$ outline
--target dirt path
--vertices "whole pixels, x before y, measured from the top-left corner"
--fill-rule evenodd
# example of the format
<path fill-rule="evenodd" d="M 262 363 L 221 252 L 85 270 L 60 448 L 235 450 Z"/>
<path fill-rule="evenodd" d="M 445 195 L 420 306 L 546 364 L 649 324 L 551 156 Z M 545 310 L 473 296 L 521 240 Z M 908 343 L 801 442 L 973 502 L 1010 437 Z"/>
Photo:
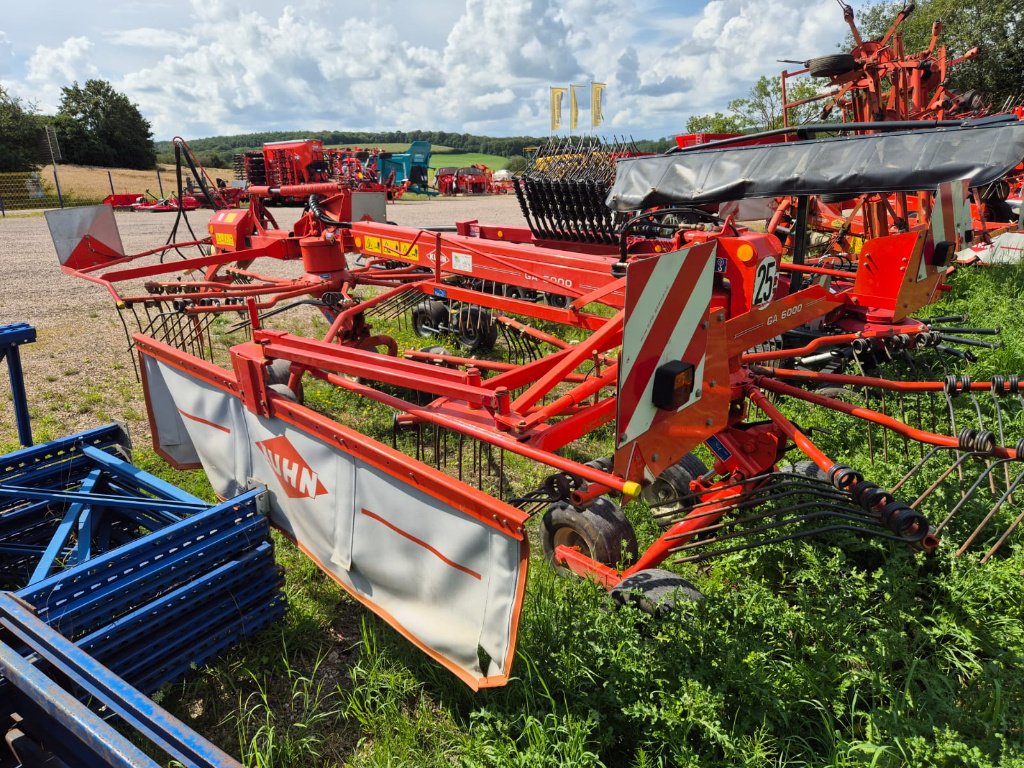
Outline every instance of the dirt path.
<path fill-rule="evenodd" d="M 150 439 L 142 394 L 129 356 L 125 334 L 110 296 L 100 286 L 62 274 L 43 215 L 0 217 L 0 262 L 4 273 L 0 281 L 0 324 L 28 322 L 37 328 L 38 341 L 21 349 L 36 442 L 95 426 L 116 419 L 126 422 L 137 445 L 148 445 Z M 419 226 L 451 224 L 458 220 L 477 219 L 485 223 L 516 225 L 524 224 L 515 196 L 502 196 L 404 201 L 388 205 L 388 219 L 404 225 Z M 116 217 L 126 252 L 137 252 L 164 243 L 175 218 L 171 213 L 116 213 Z M 6 364 L 0 366 L 0 448 L 16 447 L 16 433 L 10 401 Z M 189 214 L 193 230 L 202 237 L 211 212 L 202 210 Z M 300 209 L 273 209 L 280 225 L 287 226 L 299 216 Z"/>

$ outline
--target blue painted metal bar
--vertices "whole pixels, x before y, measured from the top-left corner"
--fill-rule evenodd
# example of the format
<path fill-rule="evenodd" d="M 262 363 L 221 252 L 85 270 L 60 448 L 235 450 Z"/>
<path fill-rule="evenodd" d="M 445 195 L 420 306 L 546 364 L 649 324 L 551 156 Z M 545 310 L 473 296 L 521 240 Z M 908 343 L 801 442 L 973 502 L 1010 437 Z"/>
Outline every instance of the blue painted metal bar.
<path fill-rule="evenodd" d="M 5 484 L 0 487 L 0 497 L 35 499 L 49 499 L 54 501 L 74 503 L 93 503 L 116 509 L 158 511 L 176 509 L 186 512 L 202 511 L 210 506 L 202 502 L 196 503 L 163 499 L 131 498 L 106 494 L 91 494 L 74 491 L 40 490 L 13 484 Z"/>
<path fill-rule="evenodd" d="M 207 502 L 135 466 L 108 453 L 89 446 L 84 446 L 83 453 L 97 464 L 102 466 L 113 474 L 134 481 L 136 490 L 140 488 L 163 498 L 176 500 L 184 503 L 201 504 L 205 507 L 210 506 Z"/>
<path fill-rule="evenodd" d="M 25 323 L 19 323 L 10 325 L 0 326 L 0 359 L 6 358 L 8 367 L 11 391 L 19 442 L 24 446 L 32 446 L 31 423 L 20 357 L 19 345 L 34 342 L 36 338 L 35 328 Z"/>
<path fill-rule="evenodd" d="M 69 764 L 137 768 L 159 768 L 159 764 L 151 760 L 141 750 L 111 728 L 99 717 L 7 645 L 0 643 L 0 672 L 10 685 L 20 691 L 45 718 L 47 735 L 55 736 L 69 748 L 76 742 L 81 751 L 77 756 L 79 761 Z M 65 751 L 60 757 L 72 757 Z M 94 756 L 91 761 L 88 756 L 89 751 Z M 24 710 L 23 703 L 17 709 Z"/>
<path fill-rule="evenodd" d="M 70 569 L 19 592 L 20 597 L 35 606 L 41 618 L 51 624 L 73 622 L 82 629 L 70 630 L 64 627 L 65 634 L 88 631 L 93 627 L 90 610 L 109 614 L 108 603 L 124 600 L 136 600 L 148 591 L 158 594 L 167 590 L 171 584 L 189 580 L 202 571 L 256 546 L 267 538 L 262 531 L 267 522 L 256 510 L 256 501 L 259 491 L 252 491 L 160 530 L 146 537 L 94 558 L 88 564 Z M 162 567 L 153 573 L 146 570 L 154 562 Z"/>
<path fill-rule="evenodd" d="M 0 625 L 29 646 L 33 652 L 50 664 L 134 728 L 147 739 L 188 768 L 211 768 L 218 766 L 241 766 L 236 761 L 201 737 L 138 691 L 127 684 L 86 653 L 36 618 L 9 594 L 0 594 Z M 141 755 L 146 762 L 133 764 L 156 765 Z"/>
<path fill-rule="evenodd" d="M 35 583 L 46 577 L 50 572 L 56 560 L 62 553 L 70 536 L 77 526 L 78 518 L 82 511 L 91 508 L 89 503 L 73 503 L 68 507 L 63 519 L 57 529 L 29 579 L 29 584 Z M 81 493 L 88 494 L 95 488 L 102 474 L 100 469 L 96 467 L 83 481 L 80 489 Z"/>

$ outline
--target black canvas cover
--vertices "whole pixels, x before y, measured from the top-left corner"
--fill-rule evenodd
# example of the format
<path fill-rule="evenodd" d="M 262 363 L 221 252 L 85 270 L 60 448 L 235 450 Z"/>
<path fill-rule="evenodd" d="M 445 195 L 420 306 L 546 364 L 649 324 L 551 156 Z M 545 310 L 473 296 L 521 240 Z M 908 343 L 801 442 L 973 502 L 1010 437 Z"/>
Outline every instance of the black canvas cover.
<path fill-rule="evenodd" d="M 1024 122 L 1016 121 L 988 125 L 849 136 L 812 141 L 705 150 L 618 160 L 616 178 L 606 200 L 608 207 L 621 212 L 666 205 L 715 203 L 743 199 L 818 194 L 885 192 L 933 190 L 939 183 L 967 178 L 975 188 L 996 181 L 1024 159 Z"/>

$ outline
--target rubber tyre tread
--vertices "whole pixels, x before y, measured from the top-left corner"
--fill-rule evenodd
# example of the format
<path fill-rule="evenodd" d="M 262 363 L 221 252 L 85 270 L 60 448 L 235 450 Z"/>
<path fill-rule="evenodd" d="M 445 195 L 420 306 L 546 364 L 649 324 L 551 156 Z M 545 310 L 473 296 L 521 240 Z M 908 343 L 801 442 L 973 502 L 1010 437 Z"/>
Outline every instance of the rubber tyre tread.
<path fill-rule="evenodd" d="M 793 463 L 790 468 L 786 471 L 791 474 L 826 483 L 831 485 L 827 473 L 823 470 L 815 463 L 809 460 L 802 460 Z"/>
<path fill-rule="evenodd" d="M 702 602 L 705 598 L 693 584 L 675 573 L 662 569 L 645 569 L 629 576 L 611 589 L 610 594 L 618 605 L 633 605 L 646 613 L 659 617 L 669 612 L 677 605 L 680 598 L 693 603 Z"/>
<path fill-rule="evenodd" d="M 431 338 L 436 335 L 430 328 L 441 329 L 447 319 L 447 307 L 440 301 L 426 300 L 416 305 L 412 311 L 412 323 L 414 333 L 421 338 Z"/>
<path fill-rule="evenodd" d="M 848 73 L 857 67 L 856 61 L 851 54 L 843 53 L 812 58 L 807 63 L 809 74 L 813 77 L 829 77 Z"/>
<path fill-rule="evenodd" d="M 492 350 L 497 340 L 498 329 L 496 324 L 489 312 L 477 306 L 462 307 L 459 313 L 455 330 L 460 345 L 472 352 L 486 353 Z"/>
<path fill-rule="evenodd" d="M 672 466 L 667 467 L 655 481 L 647 485 L 641 492 L 641 497 L 647 504 L 666 503 L 672 500 L 685 498 L 690 493 L 689 486 L 690 482 L 707 473 L 708 469 L 701 460 L 691 453 L 688 453 Z M 674 496 L 663 499 L 659 499 L 656 495 L 665 482 L 675 490 Z"/>
<path fill-rule="evenodd" d="M 607 566 L 616 568 L 621 561 L 632 562 L 637 557 L 637 540 L 632 526 L 616 504 L 603 497 L 596 500 L 584 509 L 577 509 L 564 502 L 557 502 L 549 507 L 542 519 L 541 532 L 542 547 L 547 561 L 561 573 L 567 573 L 567 569 L 554 565 L 555 534 L 562 528 L 568 527 L 582 537 L 591 551 L 582 553 Z"/>

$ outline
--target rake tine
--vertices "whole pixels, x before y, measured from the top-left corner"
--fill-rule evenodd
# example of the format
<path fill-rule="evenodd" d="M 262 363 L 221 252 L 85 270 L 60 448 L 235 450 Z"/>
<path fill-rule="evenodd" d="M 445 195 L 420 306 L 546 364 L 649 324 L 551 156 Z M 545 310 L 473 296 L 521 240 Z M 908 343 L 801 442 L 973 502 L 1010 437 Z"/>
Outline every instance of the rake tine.
<path fill-rule="evenodd" d="M 954 470 L 957 470 L 961 483 L 961 504 L 964 500 L 963 481 L 963 473 L 962 468 L 965 461 L 973 455 L 969 453 L 962 453 L 957 449 L 958 459 L 946 470 L 913 502 L 909 506 L 916 509 L 918 504 L 928 497 Z"/>
<path fill-rule="evenodd" d="M 927 454 L 922 457 L 891 489 L 894 494 L 901 488 L 904 483 L 917 474 L 923 466 L 935 456 L 942 448 L 939 446 L 934 446 L 929 450 Z"/>
<path fill-rule="evenodd" d="M 1000 549 L 1007 539 L 1017 528 L 1024 520 L 1024 510 L 1022 510 L 996 542 L 982 558 L 980 563 L 985 564 Z M 1011 494 L 1024 477 L 1024 471 L 1014 480 L 1013 486 L 1008 489 L 1007 497 Z"/>
<path fill-rule="evenodd" d="M 991 476 L 992 472 L 995 467 L 992 465 L 986 465 L 986 469 L 982 471 L 968 490 L 964 493 L 962 498 L 945 517 L 936 528 L 936 533 L 940 533 L 950 521 L 974 495 L 981 484 L 986 478 Z M 1000 463 L 1004 463 L 1009 460 L 1000 460 Z"/>
<path fill-rule="evenodd" d="M 1011 488 L 1001 495 L 984 518 L 960 548 L 955 553 L 957 557 L 962 556 L 987 525 L 1006 500 L 1010 494 L 1024 479 L 1024 471 L 1014 481 Z M 983 563 L 987 561 L 1019 524 L 1021 518 L 1019 516 L 983 558 Z"/>

